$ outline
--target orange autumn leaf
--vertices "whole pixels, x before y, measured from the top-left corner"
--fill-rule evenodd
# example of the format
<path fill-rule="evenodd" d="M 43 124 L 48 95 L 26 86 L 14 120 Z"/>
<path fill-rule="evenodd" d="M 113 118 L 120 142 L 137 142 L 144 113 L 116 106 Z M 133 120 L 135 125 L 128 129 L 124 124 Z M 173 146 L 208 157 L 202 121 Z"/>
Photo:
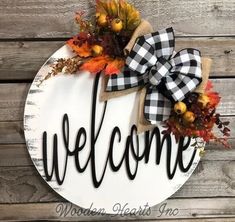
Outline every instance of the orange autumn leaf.
<path fill-rule="evenodd" d="M 217 92 L 208 92 L 205 94 L 209 97 L 210 103 L 209 102 L 210 107 L 217 107 L 219 103 L 221 98 Z"/>
<path fill-rule="evenodd" d="M 79 46 L 75 44 L 74 43 L 75 39 L 74 38 L 67 41 L 67 45 L 76 53 L 78 54 L 78 56 L 82 57 L 86 57 L 84 58 L 91 56 L 92 53 L 91 48 L 87 42 L 84 43 L 80 46 Z"/>
<path fill-rule="evenodd" d="M 80 70 L 87 71 L 88 71 L 93 74 L 97 74 L 97 73 L 102 71 L 110 60 L 111 59 L 107 56 L 99 56 L 92 58 L 83 64 L 80 68 Z"/>
<path fill-rule="evenodd" d="M 221 98 L 217 92 L 212 91 L 213 89 L 213 85 L 211 81 L 209 80 L 206 87 L 205 91 L 207 96 L 209 97 L 210 103 L 210 107 L 216 107 L 219 103 Z"/>
<path fill-rule="evenodd" d="M 124 60 L 120 58 L 116 58 L 118 59 L 114 59 L 108 63 L 105 69 L 105 75 L 119 74 L 121 69 L 124 65 Z"/>

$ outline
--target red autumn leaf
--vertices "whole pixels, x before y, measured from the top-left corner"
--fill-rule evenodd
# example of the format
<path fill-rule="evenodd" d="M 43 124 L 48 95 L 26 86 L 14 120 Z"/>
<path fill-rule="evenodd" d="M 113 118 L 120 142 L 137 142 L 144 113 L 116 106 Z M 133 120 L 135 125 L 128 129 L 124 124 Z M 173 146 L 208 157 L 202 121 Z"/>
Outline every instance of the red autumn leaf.
<path fill-rule="evenodd" d="M 216 107 L 219 103 L 221 98 L 217 92 L 208 92 L 206 95 L 208 96 L 210 101 L 209 106 L 212 107 Z"/>
<path fill-rule="evenodd" d="M 80 70 L 88 71 L 93 74 L 97 74 L 97 73 L 102 71 L 103 70 L 110 59 L 108 56 L 98 56 L 90 59 L 86 62 L 80 67 Z"/>
<path fill-rule="evenodd" d="M 212 91 L 213 87 L 213 85 L 211 81 L 209 80 L 208 82 L 205 90 L 206 94 L 209 98 L 210 102 L 209 106 L 212 107 L 216 107 L 219 103 L 221 98 L 217 92 Z"/>
<path fill-rule="evenodd" d="M 71 39 L 67 41 L 67 45 L 76 53 L 79 55 L 78 56 L 82 57 L 86 57 L 84 58 L 91 56 L 92 53 L 91 48 L 87 42 L 85 42 L 80 45 L 75 44 L 76 40 L 74 37 L 73 39 Z"/>
<path fill-rule="evenodd" d="M 115 59 L 109 62 L 106 67 L 105 70 L 105 75 L 119 74 L 121 69 L 124 65 L 124 60 L 120 58 L 116 58 L 118 59 Z"/>
<path fill-rule="evenodd" d="M 212 88 L 213 90 L 213 85 L 211 81 L 209 80 L 208 80 L 205 90 L 207 92 L 211 90 Z"/>

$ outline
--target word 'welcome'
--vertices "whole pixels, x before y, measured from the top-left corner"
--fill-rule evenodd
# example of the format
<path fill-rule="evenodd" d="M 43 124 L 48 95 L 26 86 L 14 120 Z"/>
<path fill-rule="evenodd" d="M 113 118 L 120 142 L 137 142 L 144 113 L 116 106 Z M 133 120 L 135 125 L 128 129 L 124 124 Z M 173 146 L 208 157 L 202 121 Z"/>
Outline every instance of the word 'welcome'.
<path fill-rule="evenodd" d="M 153 144 L 155 144 L 156 156 L 156 165 L 159 165 L 161 161 L 161 157 L 163 146 L 166 148 L 166 172 L 169 179 L 173 178 L 178 167 L 183 172 L 187 172 L 190 168 L 195 158 L 196 150 L 193 151 L 191 158 L 186 167 L 184 166 L 183 153 L 190 145 L 191 139 L 189 138 L 181 138 L 178 143 L 177 155 L 172 168 L 172 139 L 171 135 L 167 135 L 161 136 L 161 132 L 157 126 L 150 132 L 145 132 L 144 139 L 144 147 L 143 152 L 140 153 L 139 137 L 137 133 L 137 129 L 135 125 L 131 127 L 129 135 L 125 137 L 122 134 L 119 128 L 115 125 L 110 134 L 110 140 L 108 146 L 108 151 L 102 171 L 101 177 L 97 178 L 97 167 L 95 155 L 96 143 L 100 133 L 105 117 L 107 102 L 104 103 L 102 117 L 99 123 L 97 133 L 96 130 L 96 109 L 97 93 L 100 75 L 97 75 L 94 81 L 92 99 L 91 119 L 90 134 L 90 140 L 87 142 L 87 133 L 84 127 L 79 128 L 77 135 L 76 134 L 75 147 L 71 151 L 69 139 L 70 138 L 69 125 L 69 118 L 67 114 L 64 114 L 62 124 L 63 142 L 66 155 L 64 159 L 64 163 L 59 162 L 58 157 L 58 135 L 54 133 L 53 141 L 52 171 L 48 173 L 47 144 L 47 131 L 43 132 L 43 150 L 42 148 L 43 156 L 43 164 L 46 180 L 51 181 L 54 174 L 56 180 L 59 185 L 63 184 L 64 180 L 66 176 L 68 157 L 74 157 L 76 169 L 79 173 L 83 173 L 90 165 L 91 169 L 92 181 L 95 188 L 98 188 L 104 179 L 108 163 L 113 172 L 117 172 L 124 165 L 125 165 L 127 176 L 130 180 L 134 180 L 137 174 L 139 162 L 143 160 L 146 164 L 149 162 L 150 150 L 153 149 Z M 122 157 L 116 165 L 114 162 L 114 151 L 115 143 L 118 143 L 125 138 L 125 148 Z M 88 145 L 89 143 L 90 151 L 85 164 L 81 165 L 79 153 Z M 59 164 L 64 164 L 64 169 L 62 173 L 59 170 Z M 131 170 L 130 161 L 134 161 L 135 169 Z M 154 139 L 156 143 L 152 143 Z"/>

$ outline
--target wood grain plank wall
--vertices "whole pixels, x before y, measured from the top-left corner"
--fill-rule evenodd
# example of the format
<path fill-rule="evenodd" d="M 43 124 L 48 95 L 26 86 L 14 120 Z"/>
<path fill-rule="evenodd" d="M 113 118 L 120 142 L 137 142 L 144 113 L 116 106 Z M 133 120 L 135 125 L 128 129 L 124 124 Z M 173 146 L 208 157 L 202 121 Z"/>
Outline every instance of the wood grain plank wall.
<path fill-rule="evenodd" d="M 64 44 L 67 39 L 78 32 L 78 28 L 73 21 L 74 12 L 83 9 L 89 17 L 93 11 L 94 0 L 23 0 L 19 1 L 13 0 L 0 0 L 0 6 L 0 220 L 28 221 L 35 220 L 85 221 L 110 220 L 117 221 L 122 220 L 143 221 L 159 221 L 164 220 L 188 222 L 207 221 L 215 221 L 220 222 L 235 221 L 235 110 L 235 24 L 235 0 L 170 0 L 166 1 L 158 0 L 131 0 L 141 12 L 142 16 L 151 22 L 155 30 L 173 25 L 177 36 L 176 43 L 177 50 L 187 47 L 195 47 L 202 51 L 203 56 L 210 56 L 213 60 L 211 78 L 222 97 L 222 101 L 218 111 L 222 114 L 223 118 L 231 122 L 232 135 L 230 141 L 232 148 L 226 151 L 220 146 L 216 146 L 212 143 L 207 146 L 207 152 L 193 175 L 180 190 L 165 202 L 169 208 L 179 208 L 179 213 L 173 217 L 166 214 L 159 217 L 161 205 L 155 206 L 148 217 L 137 216 L 133 217 L 87 216 L 68 215 L 64 217 L 56 213 L 56 207 L 69 203 L 48 187 L 34 167 L 27 151 L 24 139 L 22 122 L 25 100 L 30 84 L 39 68 L 52 53 Z"/>
<path fill-rule="evenodd" d="M 233 217 L 235 216 L 234 212 L 235 204 L 235 199 L 227 198 L 219 198 L 215 199 L 207 198 L 200 198 L 196 199 L 192 198 L 185 199 L 171 199 L 163 203 L 167 204 L 169 209 L 178 209 L 178 214 L 174 217 L 169 215 L 165 213 L 161 214 L 161 209 L 162 204 L 156 206 L 152 208 L 150 215 L 146 216 L 126 216 L 108 215 L 104 216 L 100 215 L 93 216 L 89 215 L 88 216 L 84 215 L 79 216 L 80 220 L 79 221 L 95 221 L 99 220 L 104 221 L 118 221 L 122 220 L 141 221 L 161 221 L 164 219 L 168 219 L 171 221 L 181 221 L 181 219 L 189 219 L 191 220 L 183 220 L 186 221 L 195 221 L 191 219 L 195 219 L 201 219 L 197 221 L 218 221 L 216 220 L 204 220 L 207 218 L 221 218 L 220 221 L 234 221 Z M 8 220 L 19 220 L 30 221 L 34 220 L 37 221 L 39 217 L 44 221 L 50 220 L 71 221 L 78 221 L 78 217 L 77 214 L 71 215 L 70 210 L 66 217 L 60 216 L 60 211 L 58 210 L 58 206 L 66 207 L 65 202 L 57 202 L 53 203 L 33 203 L 27 204 L 27 210 L 24 205 L 14 204 L 9 205 L 3 204 L 5 205 L 0 204 L 0 215 L 2 215 L 2 218 Z M 79 213 L 79 208 L 73 205 L 72 204 L 72 209 L 76 209 Z M 229 203 L 230 207 L 226 208 Z M 14 215 L 10 214 L 15 211 Z M 70 208 L 70 204 L 66 205 Z M 31 212 L 30 214 L 27 212 Z"/>
<path fill-rule="evenodd" d="M 65 41 L 17 41 L 7 42 L 2 41 L 0 44 L 0 80 L 32 80 L 40 67 L 54 51 L 63 45 Z M 213 64 L 211 74 L 212 77 L 231 76 L 235 76 L 234 68 L 235 60 L 235 38 L 220 38 L 222 37 L 212 38 L 205 37 L 203 38 L 177 38 L 176 43 L 176 50 L 188 47 L 195 47 L 199 49 L 205 57 L 207 56 L 213 58 Z"/>
<path fill-rule="evenodd" d="M 77 27 L 73 21 L 74 13 L 79 10 L 84 10 L 89 17 L 93 11 L 94 1 L 90 0 L 71 0 L 67 1 L 63 0 L 52 0 L 48 1 L 40 0 L 23 0 L 19 1 L 11 0 L 1 0 L 0 9 L 0 37 L 8 39 L 11 38 L 54 38 L 69 37 L 77 32 Z M 176 30 L 176 34 L 180 36 L 229 36 L 234 35 L 235 31 L 234 23 L 235 13 L 235 5 L 233 0 L 183 0 L 179 1 L 175 0 L 164 1 L 160 0 L 131 0 L 140 11 L 142 16 L 151 22 L 155 30 L 169 26 L 173 26 Z"/>

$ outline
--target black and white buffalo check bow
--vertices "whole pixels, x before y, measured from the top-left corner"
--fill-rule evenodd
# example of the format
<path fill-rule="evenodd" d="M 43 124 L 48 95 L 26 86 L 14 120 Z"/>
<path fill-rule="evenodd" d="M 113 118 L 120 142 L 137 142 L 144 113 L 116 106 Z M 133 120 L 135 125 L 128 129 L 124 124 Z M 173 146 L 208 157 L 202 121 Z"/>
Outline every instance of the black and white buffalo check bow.
<path fill-rule="evenodd" d="M 138 38 L 134 46 L 126 60 L 126 64 L 121 74 L 110 76 L 107 86 L 106 92 L 124 90 L 134 87 L 146 85 L 147 89 L 144 107 L 144 117 L 153 124 L 158 121 L 162 121 L 168 118 L 170 114 L 172 106 L 172 102 L 180 101 L 184 99 L 187 94 L 195 89 L 200 83 L 202 79 L 201 70 L 201 58 L 200 53 L 198 50 L 190 48 L 184 49 L 176 53 L 174 52 L 175 40 L 174 33 L 172 28 L 168 28 L 163 30 L 142 36 Z"/>

